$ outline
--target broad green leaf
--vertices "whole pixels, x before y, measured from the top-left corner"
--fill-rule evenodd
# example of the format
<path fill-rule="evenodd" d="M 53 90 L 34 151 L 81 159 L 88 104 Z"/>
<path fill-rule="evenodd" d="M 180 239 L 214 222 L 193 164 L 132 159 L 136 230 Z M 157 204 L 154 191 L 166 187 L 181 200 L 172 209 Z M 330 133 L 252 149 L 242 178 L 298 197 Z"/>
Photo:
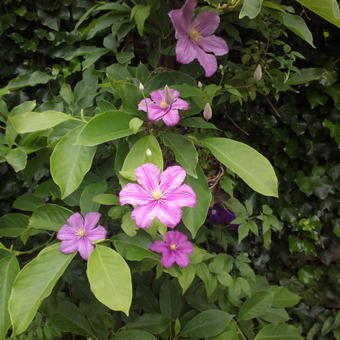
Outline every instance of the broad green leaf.
<path fill-rule="evenodd" d="M 23 267 L 15 279 L 9 301 L 9 311 L 11 318 L 13 327 L 13 331 L 15 335 L 19 334 L 25 331 L 30 324 L 39 308 L 42 301 L 51 294 L 53 288 L 72 260 L 76 253 L 67 255 L 60 252 L 59 248 L 60 244 L 58 243 L 47 247 L 40 252 L 37 257 Z"/>
<path fill-rule="evenodd" d="M 97 299 L 112 310 L 122 311 L 128 316 L 132 298 L 132 290 L 131 275 L 129 267 L 122 257 L 117 252 L 110 248 L 98 245 L 91 254 L 88 262 L 87 271 L 87 276 L 89 280 L 91 289 Z"/>
<path fill-rule="evenodd" d="M 306 68 L 304 69 L 300 69 L 289 78 L 286 83 L 289 85 L 300 85 L 308 83 L 312 81 L 319 80 L 324 76 L 325 72 L 325 70 L 321 68 Z"/>
<path fill-rule="evenodd" d="M 140 36 L 143 36 L 144 24 L 146 19 L 149 17 L 150 13 L 150 6 L 140 5 L 138 4 L 133 7 L 131 13 L 131 18 L 135 18 L 134 19 L 137 25 L 137 29 Z"/>
<path fill-rule="evenodd" d="M 215 336 L 224 331 L 227 327 L 233 316 L 221 310 L 216 310 L 210 309 L 202 312 L 197 315 L 187 323 L 181 333 L 181 336 L 188 337 L 206 338 Z"/>
<path fill-rule="evenodd" d="M 251 19 L 253 19 L 260 13 L 262 5 L 263 0 L 244 0 L 243 3 L 239 16 L 240 20 L 241 19 L 246 16 L 247 16 Z"/>
<path fill-rule="evenodd" d="M 241 307 L 239 312 L 238 317 L 241 320 L 249 320 L 260 316 L 266 313 L 272 305 L 273 299 L 273 295 L 271 291 L 261 291 L 256 293 L 247 300 Z"/>
<path fill-rule="evenodd" d="M 158 340 L 152 334 L 145 331 L 137 330 L 123 330 L 115 335 L 112 339 L 113 340 Z"/>
<path fill-rule="evenodd" d="M 222 333 L 215 337 L 214 340 L 239 340 L 239 336 L 237 330 L 229 330 Z M 213 339 L 209 339 L 209 340 L 213 340 Z"/>
<path fill-rule="evenodd" d="M 150 332 L 154 334 L 160 334 L 164 332 L 169 326 L 169 321 L 166 317 L 161 314 L 157 313 L 145 313 L 137 318 L 135 321 L 128 323 L 125 327 L 129 329 L 133 329 L 144 330 Z"/>
<path fill-rule="evenodd" d="M 175 153 L 176 160 L 186 171 L 191 177 L 197 178 L 196 169 L 198 161 L 198 154 L 194 145 L 192 141 L 181 135 L 174 133 L 167 132 L 162 135 L 164 143 L 167 146 Z"/>
<path fill-rule="evenodd" d="M 184 225 L 188 228 L 192 235 L 192 237 L 195 237 L 199 229 L 205 222 L 209 207 L 211 202 L 212 196 L 210 189 L 209 189 L 207 181 L 202 169 L 198 165 L 196 171 L 197 175 L 197 179 L 187 175 L 186 183 L 192 187 L 196 194 L 197 203 L 194 208 L 188 207 L 183 207 L 183 221 Z"/>
<path fill-rule="evenodd" d="M 300 296 L 292 292 L 288 289 L 284 287 L 278 287 L 274 286 L 270 288 L 273 293 L 273 302 L 272 306 L 278 308 L 283 308 L 292 307 L 297 304 L 300 300 Z"/>
<path fill-rule="evenodd" d="M 95 196 L 94 196 L 92 200 L 97 203 L 98 203 L 102 205 L 120 205 L 119 200 L 117 196 L 112 194 L 99 194 Z"/>
<path fill-rule="evenodd" d="M 189 117 L 191 118 L 187 118 L 180 121 L 180 125 L 184 126 L 185 127 L 199 128 L 204 129 L 213 129 L 218 130 L 218 129 L 215 125 L 204 120 L 203 118 L 199 117 Z"/>
<path fill-rule="evenodd" d="M 284 323 L 280 323 L 278 324 L 271 324 L 264 326 L 256 336 L 254 340 L 302 340 L 303 338 L 300 334 L 299 330 L 293 326 Z"/>
<path fill-rule="evenodd" d="M 278 196 L 278 187 L 277 178 L 270 162 L 261 154 L 254 149 L 247 145 L 227 138 L 212 137 L 201 140 L 200 143 L 208 148 L 217 159 L 232 171 L 242 178 L 252 189 L 264 195 L 276 197 Z"/>
<path fill-rule="evenodd" d="M 25 230 L 27 226 L 29 221 L 29 217 L 23 214 L 15 213 L 11 214 L 7 214 L 0 217 L 0 237 L 15 237 L 20 236 L 21 233 Z"/>
<path fill-rule="evenodd" d="M 182 289 L 183 294 L 185 293 L 188 288 L 189 288 L 195 277 L 196 273 L 195 267 L 191 265 L 190 266 L 183 268 L 181 268 L 181 272 L 180 275 L 177 276 L 178 281 Z"/>
<path fill-rule="evenodd" d="M 26 167 L 27 159 L 27 155 L 25 151 L 20 148 L 16 148 L 9 151 L 5 156 L 6 161 L 12 166 L 16 173 L 22 170 Z"/>
<path fill-rule="evenodd" d="M 34 71 L 34 72 L 22 75 L 20 75 L 17 77 L 11 80 L 4 89 L 9 90 L 13 90 L 28 86 L 34 86 L 38 84 L 46 84 L 49 80 L 54 79 L 54 77 L 40 71 Z"/>
<path fill-rule="evenodd" d="M 54 149 L 51 156 L 50 161 L 51 174 L 54 181 L 59 187 L 61 191 L 62 199 L 68 196 L 78 188 L 87 172 L 90 170 L 94 156 L 96 151 L 96 147 L 89 147 L 75 144 L 82 127 L 83 126 L 79 126 L 69 132 L 59 140 Z"/>
<path fill-rule="evenodd" d="M 73 118 L 73 117 L 64 113 L 58 111 L 54 111 L 50 110 L 51 111 L 37 112 L 30 112 L 14 116 L 9 118 L 13 125 L 16 131 L 21 134 L 31 132 L 48 129 L 53 127 L 65 121 Z"/>
<path fill-rule="evenodd" d="M 99 114 L 90 120 L 84 127 L 80 133 L 77 143 L 81 145 L 92 146 L 131 135 L 133 132 L 129 127 L 129 122 L 133 117 L 121 111 L 112 110 Z"/>
<path fill-rule="evenodd" d="M 20 269 L 19 264 L 15 256 L 7 256 L 0 260 L 0 321 L 0 339 L 4 339 L 9 328 L 11 324 L 10 316 L 8 310 L 8 302 L 13 282 Z"/>
<path fill-rule="evenodd" d="M 134 237 L 137 233 L 138 228 L 137 228 L 135 223 L 132 219 L 131 216 L 131 212 L 128 212 L 124 214 L 122 218 L 122 222 L 121 227 L 122 229 L 125 233 L 126 234 L 131 237 Z"/>
<path fill-rule="evenodd" d="M 36 208 L 44 203 L 44 200 L 38 197 L 34 196 L 30 194 L 25 194 L 20 196 L 14 201 L 13 206 L 13 208 L 25 211 L 34 211 Z"/>
<path fill-rule="evenodd" d="M 65 224 L 67 219 L 73 212 L 70 210 L 58 205 L 54 204 L 45 204 L 38 207 L 33 213 L 29 221 L 29 227 L 39 229 L 57 231 L 59 230 L 61 226 Z"/>
<path fill-rule="evenodd" d="M 101 182 L 92 183 L 86 186 L 82 192 L 80 197 L 80 201 L 79 203 L 82 215 L 83 214 L 84 215 L 92 211 L 98 211 L 100 204 L 95 202 L 93 199 L 96 196 L 103 193 L 107 190 L 107 183 L 104 181 L 99 181 Z"/>
<path fill-rule="evenodd" d="M 176 281 L 172 280 L 166 279 L 163 283 L 160 289 L 159 296 L 159 301 L 161 313 L 165 316 L 171 320 L 174 320 L 179 317 L 181 309 L 182 303 L 182 299 L 180 289 Z"/>
<path fill-rule="evenodd" d="M 267 312 L 260 317 L 263 320 L 271 323 L 284 322 L 288 321 L 290 318 L 288 314 L 285 309 L 281 308 L 270 308 Z"/>

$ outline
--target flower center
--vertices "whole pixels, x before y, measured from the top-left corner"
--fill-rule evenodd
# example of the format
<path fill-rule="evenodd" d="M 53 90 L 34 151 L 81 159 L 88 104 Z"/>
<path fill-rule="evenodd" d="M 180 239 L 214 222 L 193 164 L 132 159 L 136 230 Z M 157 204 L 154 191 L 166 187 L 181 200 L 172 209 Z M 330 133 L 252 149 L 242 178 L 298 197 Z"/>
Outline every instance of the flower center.
<path fill-rule="evenodd" d="M 168 104 L 164 101 L 161 101 L 159 104 L 160 108 L 163 109 L 167 108 Z"/>
<path fill-rule="evenodd" d="M 76 235 L 80 237 L 86 236 L 85 235 L 86 233 L 84 229 L 81 229 L 77 231 Z"/>
<path fill-rule="evenodd" d="M 200 33 L 198 32 L 199 31 L 193 28 L 192 27 L 189 31 L 189 35 L 191 39 L 192 40 L 196 42 L 198 41 L 200 37 Z"/>
<path fill-rule="evenodd" d="M 176 250 L 177 249 L 177 245 L 175 244 L 170 244 L 170 250 Z"/>
<path fill-rule="evenodd" d="M 211 210 L 211 214 L 214 215 L 217 213 L 216 209 L 212 209 L 214 210 Z"/>
<path fill-rule="evenodd" d="M 163 195 L 161 191 L 159 189 L 155 189 L 152 193 L 152 195 L 155 200 L 159 200 Z"/>

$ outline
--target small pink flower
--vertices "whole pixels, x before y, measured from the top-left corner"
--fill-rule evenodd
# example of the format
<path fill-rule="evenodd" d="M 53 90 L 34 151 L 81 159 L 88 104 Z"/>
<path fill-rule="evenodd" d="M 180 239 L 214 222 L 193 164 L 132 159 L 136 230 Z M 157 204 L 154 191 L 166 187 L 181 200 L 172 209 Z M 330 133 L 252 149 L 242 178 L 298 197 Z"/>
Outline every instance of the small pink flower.
<path fill-rule="evenodd" d="M 130 183 L 124 186 L 119 194 L 120 202 L 122 205 L 129 204 L 136 206 L 133 211 L 131 217 L 139 228 L 146 228 L 150 226 L 153 219 L 157 217 L 160 221 L 170 228 L 174 228 L 180 221 L 182 217 L 182 207 L 186 206 L 193 207 L 196 203 L 196 196 L 192 188 L 188 185 L 182 184 L 186 176 L 185 170 L 179 166 L 171 166 L 161 173 L 158 167 L 150 162 L 135 169 L 135 174 L 138 184 Z"/>
<path fill-rule="evenodd" d="M 217 13 L 213 11 L 204 11 L 198 14 L 194 20 L 193 18 L 195 9 L 197 4 L 197 0 L 187 0 L 181 9 L 173 10 L 168 13 L 176 31 L 176 40 L 177 38 L 176 51 L 177 61 L 183 64 L 188 64 L 196 58 L 204 69 L 206 77 L 212 76 L 217 71 L 217 65 L 216 56 L 220 56 L 228 53 L 229 49 L 226 43 L 222 38 L 218 37 L 213 34 L 216 30 L 220 22 L 220 19 Z"/>
<path fill-rule="evenodd" d="M 105 240 L 107 232 L 103 226 L 96 226 L 100 218 L 101 214 L 96 212 L 89 212 L 84 219 L 80 213 L 75 213 L 69 217 L 66 224 L 61 227 L 57 234 L 57 239 L 61 240 L 60 248 L 61 252 L 67 254 L 72 253 L 78 251 L 83 259 L 87 260 L 94 248 L 93 242 L 100 240 Z"/>
<path fill-rule="evenodd" d="M 186 235 L 181 232 L 177 231 L 171 231 L 166 233 L 165 237 L 165 241 L 154 241 L 149 248 L 151 250 L 162 254 L 161 261 L 164 267 L 167 268 L 171 266 L 176 262 L 180 267 L 187 267 L 189 264 L 189 255 L 193 252 L 193 248 L 192 244 L 188 239 Z"/>
<path fill-rule="evenodd" d="M 186 110 L 189 108 L 189 104 L 185 101 L 179 98 L 180 93 L 176 90 L 170 89 L 166 86 L 165 90 L 160 90 L 150 93 L 150 98 L 143 99 L 138 105 L 138 109 L 147 112 L 148 119 L 152 121 L 157 121 L 162 120 L 168 126 L 174 126 L 179 122 L 180 118 L 178 110 Z"/>

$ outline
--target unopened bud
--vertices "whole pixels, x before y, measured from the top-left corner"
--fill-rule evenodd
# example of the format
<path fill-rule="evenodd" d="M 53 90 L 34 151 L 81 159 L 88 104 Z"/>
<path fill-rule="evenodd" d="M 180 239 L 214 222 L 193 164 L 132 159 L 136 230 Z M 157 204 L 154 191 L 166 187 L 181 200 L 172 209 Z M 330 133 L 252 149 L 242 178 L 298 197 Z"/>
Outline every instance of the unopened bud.
<path fill-rule="evenodd" d="M 263 75 L 262 72 L 262 66 L 259 64 L 258 64 L 254 72 L 253 77 L 256 82 L 260 81 L 261 80 Z"/>
<path fill-rule="evenodd" d="M 219 68 L 222 72 L 224 68 L 222 64 L 220 64 L 219 67 Z"/>
<path fill-rule="evenodd" d="M 208 121 L 209 120 L 212 118 L 212 109 L 210 104 L 208 103 L 206 103 L 203 113 L 203 115 L 204 119 Z"/>
<path fill-rule="evenodd" d="M 142 83 L 140 81 L 139 85 L 139 89 L 140 91 L 144 91 L 144 87 Z"/>
<path fill-rule="evenodd" d="M 148 148 L 146 151 L 146 155 L 149 157 L 153 156 L 152 155 L 152 151 Z"/>
<path fill-rule="evenodd" d="M 172 93 L 170 89 L 166 84 L 164 88 L 165 94 L 165 100 L 168 105 L 169 105 L 173 104 L 174 100 Z"/>
<path fill-rule="evenodd" d="M 200 88 L 204 87 L 203 86 L 203 84 L 199 81 L 198 80 L 197 86 Z"/>

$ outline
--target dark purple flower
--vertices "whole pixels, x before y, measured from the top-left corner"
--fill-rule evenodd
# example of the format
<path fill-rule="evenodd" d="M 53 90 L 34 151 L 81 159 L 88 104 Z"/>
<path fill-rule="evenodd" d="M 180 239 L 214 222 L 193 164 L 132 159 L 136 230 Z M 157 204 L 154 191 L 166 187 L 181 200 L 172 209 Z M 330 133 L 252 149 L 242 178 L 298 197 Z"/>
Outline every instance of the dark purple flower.
<path fill-rule="evenodd" d="M 230 211 L 226 209 L 224 209 L 222 205 L 218 203 L 216 203 L 211 207 L 209 208 L 207 221 L 212 224 L 224 224 L 232 222 L 236 217 L 233 212 Z M 238 224 L 232 224 L 230 225 L 233 230 L 235 230 L 238 228 Z"/>

